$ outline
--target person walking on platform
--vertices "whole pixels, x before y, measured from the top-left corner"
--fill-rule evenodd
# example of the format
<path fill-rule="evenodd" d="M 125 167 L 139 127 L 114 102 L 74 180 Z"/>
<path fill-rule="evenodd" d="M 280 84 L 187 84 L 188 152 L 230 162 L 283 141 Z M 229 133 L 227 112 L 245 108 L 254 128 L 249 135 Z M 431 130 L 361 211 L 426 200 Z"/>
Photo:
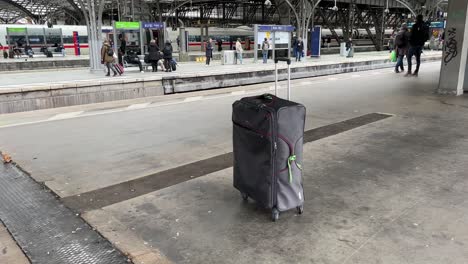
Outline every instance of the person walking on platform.
<path fill-rule="evenodd" d="M 353 57 L 353 45 L 352 38 L 349 38 L 345 45 L 346 48 L 347 56 L 345 57 L 349 58 Z"/>
<path fill-rule="evenodd" d="M 105 40 L 101 49 L 101 63 L 106 65 L 107 69 L 107 73 L 106 76 L 110 76 L 110 70 L 112 70 L 114 74 L 113 76 L 116 76 L 117 74 L 116 70 L 114 68 L 115 59 L 114 58 L 114 52 L 108 41 L 106 39 L 106 42 Z"/>
<path fill-rule="evenodd" d="M 243 58 L 242 56 L 243 50 L 240 38 L 238 38 L 236 44 L 236 54 L 238 61 L 239 59 L 240 64 L 243 64 Z"/>
<path fill-rule="evenodd" d="M 330 49 L 331 40 L 331 36 L 328 36 L 327 39 L 327 49 Z"/>
<path fill-rule="evenodd" d="M 171 44 L 170 41 L 166 41 L 165 46 L 163 50 L 164 66 L 166 70 L 166 72 L 171 72 L 172 70 L 171 65 L 173 49 Z"/>
<path fill-rule="evenodd" d="M 206 66 L 209 66 L 213 55 L 213 50 L 214 48 L 212 43 L 212 39 L 210 37 L 206 44 L 205 57 L 206 55 Z"/>
<path fill-rule="evenodd" d="M 398 70 L 404 71 L 404 65 L 403 60 L 406 55 L 407 57 L 409 42 L 409 36 L 408 29 L 406 24 L 403 24 L 400 31 L 397 34 L 395 38 L 395 49 L 397 56 L 397 63 L 395 66 L 395 73 L 399 73 L 400 71 Z"/>
<path fill-rule="evenodd" d="M 221 52 L 222 50 L 223 41 L 220 37 L 217 42 L 218 48 L 218 52 Z"/>
<path fill-rule="evenodd" d="M 266 64 L 268 59 L 268 54 L 270 46 L 267 38 L 264 38 L 264 40 L 262 44 L 262 51 L 263 63 Z"/>
<path fill-rule="evenodd" d="M 300 63 L 304 50 L 304 43 L 301 38 L 298 38 L 296 44 L 296 52 L 295 56 L 296 58 L 296 62 L 299 61 Z"/>
<path fill-rule="evenodd" d="M 425 43 L 429 38 L 429 28 L 423 20 L 423 15 L 419 14 L 416 19 L 416 23 L 412 26 L 411 31 L 409 42 L 410 46 L 408 53 L 407 59 L 408 63 L 408 73 L 404 76 L 410 76 L 411 74 L 417 78 L 420 66 L 420 59 L 423 47 Z M 412 58 L 414 55 L 416 58 L 416 68 L 413 74 L 412 72 Z"/>
<path fill-rule="evenodd" d="M 152 67 L 152 72 L 157 72 L 158 61 L 160 60 L 159 48 L 154 39 L 150 41 L 150 44 L 148 50 L 149 54 L 148 55 L 148 61 L 151 63 Z"/>

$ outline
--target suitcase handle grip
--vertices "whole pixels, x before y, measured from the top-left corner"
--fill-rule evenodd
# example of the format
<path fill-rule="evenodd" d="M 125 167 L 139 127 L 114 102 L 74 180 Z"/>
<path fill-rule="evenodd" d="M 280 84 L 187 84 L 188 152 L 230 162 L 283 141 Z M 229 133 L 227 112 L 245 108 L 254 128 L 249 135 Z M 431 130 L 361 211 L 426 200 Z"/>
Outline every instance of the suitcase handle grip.
<path fill-rule="evenodd" d="M 290 89 L 291 71 L 291 59 L 289 58 L 284 57 L 282 58 L 275 58 L 275 96 L 277 96 L 278 92 L 278 65 L 277 67 L 278 61 L 286 61 L 288 66 L 287 68 L 288 72 L 287 85 L 287 99 L 290 100 Z"/>
<path fill-rule="evenodd" d="M 283 61 L 287 62 L 288 65 L 292 64 L 291 63 L 291 59 L 287 58 L 275 58 L 275 63 L 276 65 L 279 61 Z"/>

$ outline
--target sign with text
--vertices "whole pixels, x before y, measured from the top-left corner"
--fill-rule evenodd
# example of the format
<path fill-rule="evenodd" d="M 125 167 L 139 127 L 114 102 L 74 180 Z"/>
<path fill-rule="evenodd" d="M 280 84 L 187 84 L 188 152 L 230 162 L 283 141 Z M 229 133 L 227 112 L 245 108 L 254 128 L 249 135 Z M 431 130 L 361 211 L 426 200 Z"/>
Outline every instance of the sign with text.
<path fill-rule="evenodd" d="M 445 28 L 445 22 L 435 21 L 437 22 L 431 22 L 430 24 L 430 28 Z M 410 28 L 416 23 L 412 22 L 408 22 L 410 23 L 407 23 L 408 27 L 409 28 Z"/>
<path fill-rule="evenodd" d="M 278 31 L 287 32 L 291 32 L 295 30 L 295 27 L 290 25 L 258 25 L 258 31 L 269 32 L 280 32 Z"/>
<path fill-rule="evenodd" d="M 142 28 L 147 29 L 162 29 L 164 28 L 164 24 L 159 22 L 142 22 Z"/>
<path fill-rule="evenodd" d="M 273 43 L 273 38 L 274 36 L 274 41 L 276 45 L 281 44 L 288 44 L 290 39 L 290 33 L 288 32 L 273 32 L 275 33 L 267 32 L 258 32 L 257 43 L 255 44 L 259 45 L 262 44 L 265 38 L 271 43 Z"/>
<path fill-rule="evenodd" d="M 139 29 L 140 27 L 140 22 L 126 22 L 119 21 L 115 22 L 115 28 L 118 29 Z"/>
<path fill-rule="evenodd" d="M 26 33 L 26 28 L 7 28 L 7 32 L 10 33 Z"/>

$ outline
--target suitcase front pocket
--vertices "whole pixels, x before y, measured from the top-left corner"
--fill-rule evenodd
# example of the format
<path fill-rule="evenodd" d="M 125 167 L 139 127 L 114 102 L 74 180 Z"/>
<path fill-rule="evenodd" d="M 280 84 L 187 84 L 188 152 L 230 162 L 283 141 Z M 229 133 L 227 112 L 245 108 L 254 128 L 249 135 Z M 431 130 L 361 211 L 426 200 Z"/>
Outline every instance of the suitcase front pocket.
<path fill-rule="evenodd" d="M 273 161 L 272 156 L 272 145 L 271 138 L 268 134 L 252 130 L 234 123 L 233 136 L 234 160 L 234 186 L 242 192 L 247 194 L 259 203 L 267 207 L 272 207 L 271 187 L 273 171 L 272 168 Z"/>

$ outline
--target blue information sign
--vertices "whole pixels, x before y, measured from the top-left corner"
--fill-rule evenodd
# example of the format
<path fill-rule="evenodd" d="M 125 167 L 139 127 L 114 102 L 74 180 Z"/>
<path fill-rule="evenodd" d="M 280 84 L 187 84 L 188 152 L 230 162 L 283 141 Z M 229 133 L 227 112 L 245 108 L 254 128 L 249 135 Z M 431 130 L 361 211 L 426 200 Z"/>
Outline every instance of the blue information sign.
<path fill-rule="evenodd" d="M 162 29 L 164 28 L 164 24 L 159 22 L 142 22 L 142 27 L 145 29 Z"/>
<path fill-rule="evenodd" d="M 444 22 L 436 21 L 435 22 L 431 22 L 430 27 L 431 28 L 445 28 L 445 24 Z M 407 23 L 408 27 L 411 28 L 414 24 L 414 22 L 411 22 Z"/>
<path fill-rule="evenodd" d="M 321 44 L 321 26 L 315 26 L 312 31 L 311 34 L 311 40 L 310 44 L 311 48 L 311 56 L 314 57 L 319 57 L 321 53 L 320 54 Z"/>
<path fill-rule="evenodd" d="M 295 30 L 295 27 L 290 25 L 259 25 L 258 27 L 258 31 L 265 32 L 280 32 L 278 31 L 285 32 L 291 32 Z"/>

